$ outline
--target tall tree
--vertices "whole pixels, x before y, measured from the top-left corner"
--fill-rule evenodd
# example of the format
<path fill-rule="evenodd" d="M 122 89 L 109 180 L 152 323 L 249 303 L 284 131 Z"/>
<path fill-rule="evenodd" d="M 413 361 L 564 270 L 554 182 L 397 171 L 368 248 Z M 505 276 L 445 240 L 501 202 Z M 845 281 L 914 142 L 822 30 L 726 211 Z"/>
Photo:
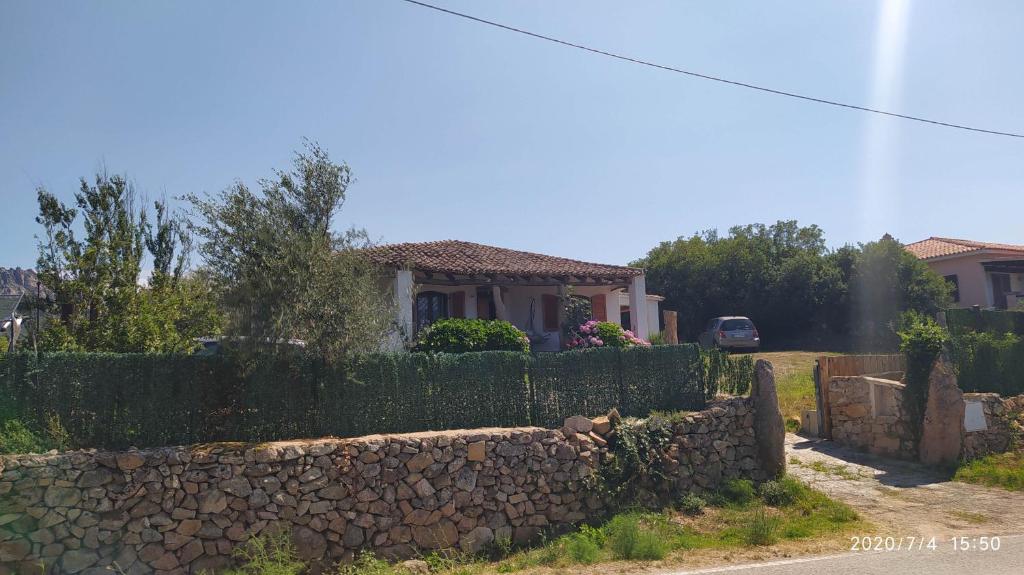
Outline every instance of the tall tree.
<path fill-rule="evenodd" d="M 38 271 L 41 282 L 54 292 L 54 313 L 61 321 L 51 322 L 40 338 L 43 349 L 133 352 L 162 352 L 187 351 L 197 346 L 196 337 L 218 332 L 219 321 L 208 290 L 200 282 L 190 279 L 184 287 L 180 282 L 183 271 L 181 266 L 173 268 L 174 282 L 170 279 L 171 265 L 162 260 L 174 260 L 173 254 L 180 249 L 179 260 L 183 266 L 185 249 L 175 231 L 181 227 L 169 214 L 164 202 L 156 202 L 157 230 L 153 233 L 145 209 L 137 207 L 139 200 L 134 187 L 123 176 L 98 174 L 92 186 L 83 178 L 75 198 L 77 209 L 66 206 L 44 188 L 37 189 L 40 212 L 36 219 L 45 231 L 39 243 Z M 159 267 L 150 278 L 150 287 L 139 285 L 147 246 Z M 75 227 L 81 214 L 81 228 Z"/>
<path fill-rule="evenodd" d="M 326 151 L 314 143 L 307 143 L 304 151 L 296 154 L 291 171 L 277 171 L 274 177 L 260 180 L 258 192 L 239 182 L 221 192 L 208 196 L 189 195 L 194 214 L 193 229 L 202 242 L 198 248 L 208 265 L 229 318 L 228 333 L 244 337 L 243 341 L 277 343 L 301 339 L 310 351 L 332 359 L 352 352 L 376 350 L 394 325 L 393 301 L 389 284 L 382 271 L 365 258 L 361 249 L 370 245 L 364 231 L 351 230 L 340 234 L 330 228 L 343 205 L 351 178 L 349 166 L 332 162 Z"/>

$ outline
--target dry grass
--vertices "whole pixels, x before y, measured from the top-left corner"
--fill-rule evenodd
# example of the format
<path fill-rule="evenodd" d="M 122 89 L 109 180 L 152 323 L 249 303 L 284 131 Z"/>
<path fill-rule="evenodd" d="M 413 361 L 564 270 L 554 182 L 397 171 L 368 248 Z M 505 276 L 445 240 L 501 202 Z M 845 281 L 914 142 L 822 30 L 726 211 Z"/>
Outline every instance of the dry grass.
<path fill-rule="evenodd" d="M 830 352 L 816 352 L 790 351 L 788 352 L 769 352 L 755 354 L 754 359 L 765 359 L 773 364 L 781 413 L 787 421 L 794 420 L 799 423 L 801 412 L 805 409 L 815 409 L 815 398 L 813 378 L 814 361 L 821 356 L 833 356 L 842 354 Z"/>

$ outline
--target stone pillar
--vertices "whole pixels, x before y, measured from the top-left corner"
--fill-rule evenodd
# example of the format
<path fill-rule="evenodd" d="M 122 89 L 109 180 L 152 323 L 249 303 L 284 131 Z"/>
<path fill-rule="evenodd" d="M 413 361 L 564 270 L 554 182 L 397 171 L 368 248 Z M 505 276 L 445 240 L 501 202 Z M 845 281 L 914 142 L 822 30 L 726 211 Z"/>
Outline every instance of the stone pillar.
<path fill-rule="evenodd" d="M 503 300 L 500 286 L 494 285 L 496 286 L 492 286 L 492 295 L 495 308 L 495 315 L 498 320 L 510 321 L 505 304 Z"/>
<path fill-rule="evenodd" d="M 785 472 L 785 428 L 778 402 L 774 373 L 772 364 L 765 360 L 757 360 L 755 367 L 755 377 L 751 394 L 755 409 L 754 430 L 760 465 L 768 478 L 781 477 Z"/>
<path fill-rule="evenodd" d="M 955 465 L 960 457 L 965 407 L 962 392 L 959 388 L 953 367 L 943 353 L 933 366 L 928 383 L 928 394 L 922 426 L 919 448 L 919 460 L 926 465 L 946 466 Z"/>
<path fill-rule="evenodd" d="M 629 291 L 631 330 L 637 337 L 645 338 L 649 337 L 645 276 L 641 274 L 632 279 Z"/>

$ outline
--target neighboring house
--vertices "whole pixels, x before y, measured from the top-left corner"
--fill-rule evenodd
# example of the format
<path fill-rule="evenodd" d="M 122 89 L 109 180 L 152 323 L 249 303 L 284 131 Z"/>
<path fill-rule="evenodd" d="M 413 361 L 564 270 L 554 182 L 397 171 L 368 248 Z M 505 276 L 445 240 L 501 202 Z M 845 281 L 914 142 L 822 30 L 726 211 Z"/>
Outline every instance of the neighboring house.
<path fill-rule="evenodd" d="M 948 280 L 954 287 L 955 307 L 970 307 L 976 305 L 986 308 L 1004 309 L 1013 308 L 1024 301 L 1024 245 L 1011 245 L 947 238 L 933 237 L 907 245 L 906 249 L 923 261 L 934 271 Z"/>
<path fill-rule="evenodd" d="M 508 320 L 528 335 L 536 351 L 556 351 L 562 348 L 563 297 L 570 295 L 589 298 L 594 319 L 622 324 L 622 293 L 628 289 L 626 302 L 631 331 L 645 338 L 658 331 L 658 323 L 652 323 L 646 291 L 644 271 L 638 268 L 593 263 L 460 241 L 444 241 L 382 245 L 367 250 L 370 258 L 379 264 L 395 269 L 394 288 L 398 306 L 398 322 L 402 334 L 392 343 L 397 346 L 414 338 L 416 333 L 438 319 L 456 317 Z"/>

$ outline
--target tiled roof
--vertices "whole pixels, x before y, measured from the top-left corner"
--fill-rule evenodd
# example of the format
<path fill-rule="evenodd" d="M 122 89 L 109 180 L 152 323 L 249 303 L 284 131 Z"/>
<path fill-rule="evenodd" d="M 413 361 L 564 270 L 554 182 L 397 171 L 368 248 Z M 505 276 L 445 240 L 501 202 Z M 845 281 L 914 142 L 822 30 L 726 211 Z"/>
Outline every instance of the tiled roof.
<path fill-rule="evenodd" d="M 468 275 L 497 274 L 515 276 L 571 276 L 604 279 L 617 279 L 641 275 L 643 271 L 638 268 L 593 263 L 454 240 L 432 242 L 388 244 L 368 249 L 371 259 L 383 265 L 402 267 L 406 266 L 419 271 Z"/>
<path fill-rule="evenodd" d="M 1017 245 L 993 243 L 950 238 L 932 237 L 907 245 L 905 248 L 920 259 L 927 259 L 969 253 L 984 250 L 1007 253 L 1006 255 L 1024 255 L 1024 245 Z"/>

